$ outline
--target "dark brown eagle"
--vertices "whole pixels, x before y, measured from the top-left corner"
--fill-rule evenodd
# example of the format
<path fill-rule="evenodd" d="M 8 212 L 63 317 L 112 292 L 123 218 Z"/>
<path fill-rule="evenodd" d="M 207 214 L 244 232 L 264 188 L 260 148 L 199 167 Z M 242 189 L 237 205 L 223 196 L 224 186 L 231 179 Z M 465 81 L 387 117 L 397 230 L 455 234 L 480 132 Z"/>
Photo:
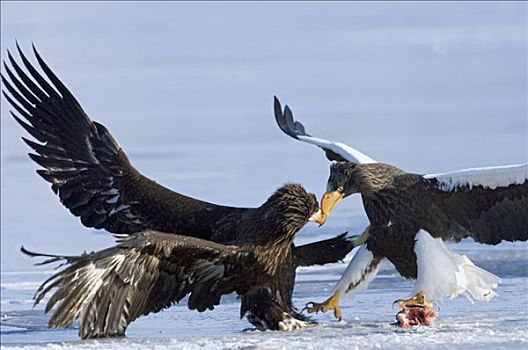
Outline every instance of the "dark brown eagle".
<path fill-rule="evenodd" d="M 115 247 L 79 256 L 62 257 L 22 251 L 33 256 L 50 256 L 44 263 L 65 259 L 68 266 L 47 280 L 39 289 L 36 296 L 37 304 L 52 288 L 57 288 L 47 304 L 46 312 L 56 305 L 49 327 L 67 327 L 80 318 L 80 336 L 84 338 L 123 335 L 129 323 L 138 317 L 167 308 L 189 294 L 188 307 L 200 311 L 213 308 L 224 294 L 235 292 L 241 296 L 241 316 L 247 315 L 250 322 L 262 329 L 294 329 L 305 325 L 306 319 L 294 310 L 292 299 L 296 267 L 340 261 L 353 247 L 353 243 L 343 234 L 331 239 L 296 247 L 292 244 L 294 237 L 310 218 L 319 215 L 315 196 L 306 192 L 300 185 L 288 184 L 279 189 L 259 208 L 240 208 L 218 205 L 195 199 L 172 191 L 143 176 L 132 166 L 124 152 L 106 128 L 88 117 L 76 99 L 33 48 L 36 59 L 44 75 L 35 68 L 17 46 L 25 71 L 8 52 L 11 68 L 4 62 L 6 76 L 2 74 L 5 97 L 17 113 L 11 112 L 14 118 L 37 142 L 22 138 L 35 152 L 28 155 L 42 167 L 37 173 L 49 182 L 63 204 L 86 226 L 109 231 L 120 239 Z"/>
<path fill-rule="evenodd" d="M 293 138 L 316 145 L 324 150 L 328 159 L 332 162 L 326 191 L 321 202 L 322 214 L 320 224 L 324 223 L 329 213 L 340 200 L 354 193 L 360 193 L 370 224 L 365 230 L 358 241 L 364 244 L 357 251 L 331 297 L 323 303 L 310 303 L 307 308 L 310 312 L 334 310 L 335 317 L 341 317 L 338 303 L 341 294 L 364 289 L 375 276 L 383 260 L 389 260 L 403 277 L 416 280 L 412 297 L 407 300 L 399 300 L 399 305 L 431 305 L 426 299 L 434 301 L 463 294 L 474 300 L 490 300 L 495 294 L 494 290 L 500 281 L 498 277 L 476 266 L 466 257 L 451 252 L 444 244 L 445 240 L 457 241 L 469 237 L 479 243 L 496 245 L 502 241 L 526 241 L 528 237 L 528 164 L 462 170 L 440 174 L 423 175 L 408 173 L 394 166 L 377 162 L 360 151 L 344 144 L 313 137 L 307 134 L 303 125 L 294 119 L 289 106 L 282 107 L 275 97 L 275 118 L 281 130 Z"/>

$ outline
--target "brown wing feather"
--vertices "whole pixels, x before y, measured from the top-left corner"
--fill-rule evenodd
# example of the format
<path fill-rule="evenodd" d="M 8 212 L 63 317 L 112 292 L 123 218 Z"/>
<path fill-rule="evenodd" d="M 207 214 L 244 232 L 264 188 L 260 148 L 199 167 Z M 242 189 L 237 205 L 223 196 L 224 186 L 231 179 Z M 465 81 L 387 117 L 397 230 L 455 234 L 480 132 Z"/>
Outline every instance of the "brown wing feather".
<path fill-rule="evenodd" d="M 107 230 L 113 233 L 128 234 L 149 228 L 167 232 L 182 232 L 189 227 L 183 227 L 188 214 L 208 211 L 209 216 L 214 214 L 213 210 L 220 210 L 219 216 L 224 215 L 229 209 L 181 195 L 170 190 L 141 175 L 130 163 L 123 151 L 107 129 L 102 125 L 90 119 L 72 94 L 41 58 L 34 48 L 34 53 L 40 67 L 51 84 L 36 70 L 18 47 L 22 62 L 29 74 L 24 71 L 9 52 L 8 57 L 12 69 L 4 62 L 5 70 L 9 79 L 2 75 L 2 80 L 5 89 L 4 96 L 17 113 L 12 112 L 13 117 L 23 128 L 39 142 L 23 139 L 35 152 L 29 156 L 43 168 L 36 172 L 52 185 L 52 189 L 59 196 L 62 203 L 88 227 Z"/>
<path fill-rule="evenodd" d="M 51 277 L 41 285 L 35 297 L 37 304 L 53 287 L 57 289 L 46 304 L 46 313 L 56 305 L 53 315 L 49 321 L 49 327 L 69 327 L 78 317 L 80 321 L 80 337 L 86 338 L 124 335 L 127 326 L 139 316 L 159 311 L 170 306 L 189 294 L 188 308 L 201 311 L 219 304 L 221 295 L 246 288 L 251 281 L 252 271 L 250 267 L 256 265 L 252 254 L 239 247 L 223 245 L 191 237 L 150 231 L 146 231 L 131 236 L 112 248 L 76 257 L 65 257 L 69 266 Z M 30 253 L 33 257 L 39 254 Z M 49 261 L 56 261 L 58 257 Z"/>
<path fill-rule="evenodd" d="M 293 251 L 296 266 L 303 266 L 322 265 L 330 263 L 335 263 L 343 260 L 346 256 L 355 246 L 352 237 L 347 236 L 347 231 L 333 238 L 315 242 L 295 247 Z"/>

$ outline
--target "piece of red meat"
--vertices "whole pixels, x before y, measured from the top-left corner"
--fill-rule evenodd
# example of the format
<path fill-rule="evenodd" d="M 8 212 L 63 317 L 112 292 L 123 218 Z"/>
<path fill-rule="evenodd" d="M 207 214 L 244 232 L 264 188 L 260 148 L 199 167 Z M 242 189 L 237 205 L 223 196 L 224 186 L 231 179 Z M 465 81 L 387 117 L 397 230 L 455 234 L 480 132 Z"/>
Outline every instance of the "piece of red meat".
<path fill-rule="evenodd" d="M 402 328 L 408 328 L 412 326 L 417 326 L 421 325 L 428 326 L 432 326 L 436 317 L 438 316 L 438 313 L 428 307 L 415 305 L 417 306 L 402 307 L 404 308 L 396 314 L 396 325 Z"/>

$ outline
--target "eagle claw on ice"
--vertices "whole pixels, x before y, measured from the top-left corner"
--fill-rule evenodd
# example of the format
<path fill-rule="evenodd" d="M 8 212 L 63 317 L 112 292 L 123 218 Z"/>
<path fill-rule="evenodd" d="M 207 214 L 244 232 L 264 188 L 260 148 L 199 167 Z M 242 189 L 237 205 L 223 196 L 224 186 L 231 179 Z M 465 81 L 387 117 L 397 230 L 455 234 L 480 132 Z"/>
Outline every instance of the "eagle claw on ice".
<path fill-rule="evenodd" d="M 336 293 L 322 303 L 308 302 L 303 310 L 307 310 L 309 314 L 310 313 L 316 313 L 320 312 L 320 311 L 324 313 L 330 310 L 334 310 L 334 317 L 339 319 L 340 322 L 342 319 L 342 313 L 339 306 L 339 294 Z"/>

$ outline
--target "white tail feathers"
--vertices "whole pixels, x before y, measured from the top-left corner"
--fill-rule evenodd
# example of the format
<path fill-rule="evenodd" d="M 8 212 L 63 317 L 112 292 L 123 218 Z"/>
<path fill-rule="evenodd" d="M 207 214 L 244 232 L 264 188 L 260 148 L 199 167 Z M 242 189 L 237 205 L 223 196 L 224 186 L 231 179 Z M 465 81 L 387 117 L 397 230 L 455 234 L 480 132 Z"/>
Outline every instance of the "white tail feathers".
<path fill-rule="evenodd" d="M 446 298 L 454 298 L 463 293 L 469 300 L 490 301 L 496 294 L 495 290 L 500 282 L 500 280 L 497 276 L 474 265 L 466 256 L 457 254 L 448 250 L 441 238 L 434 239 L 427 231 L 421 230 L 416 235 L 415 251 L 417 258 L 417 262 L 418 276 L 414 287 L 413 294 L 420 290 L 424 291 L 426 296 L 429 300 L 436 301 Z"/>
<path fill-rule="evenodd" d="M 490 301 L 496 294 L 495 290 L 500 282 L 499 278 L 493 274 L 483 269 L 476 266 L 465 256 L 461 256 L 454 254 L 453 255 L 461 260 L 459 267 L 459 272 L 457 272 L 457 285 L 462 287 L 461 292 L 471 301 L 475 300 L 484 301 Z"/>

